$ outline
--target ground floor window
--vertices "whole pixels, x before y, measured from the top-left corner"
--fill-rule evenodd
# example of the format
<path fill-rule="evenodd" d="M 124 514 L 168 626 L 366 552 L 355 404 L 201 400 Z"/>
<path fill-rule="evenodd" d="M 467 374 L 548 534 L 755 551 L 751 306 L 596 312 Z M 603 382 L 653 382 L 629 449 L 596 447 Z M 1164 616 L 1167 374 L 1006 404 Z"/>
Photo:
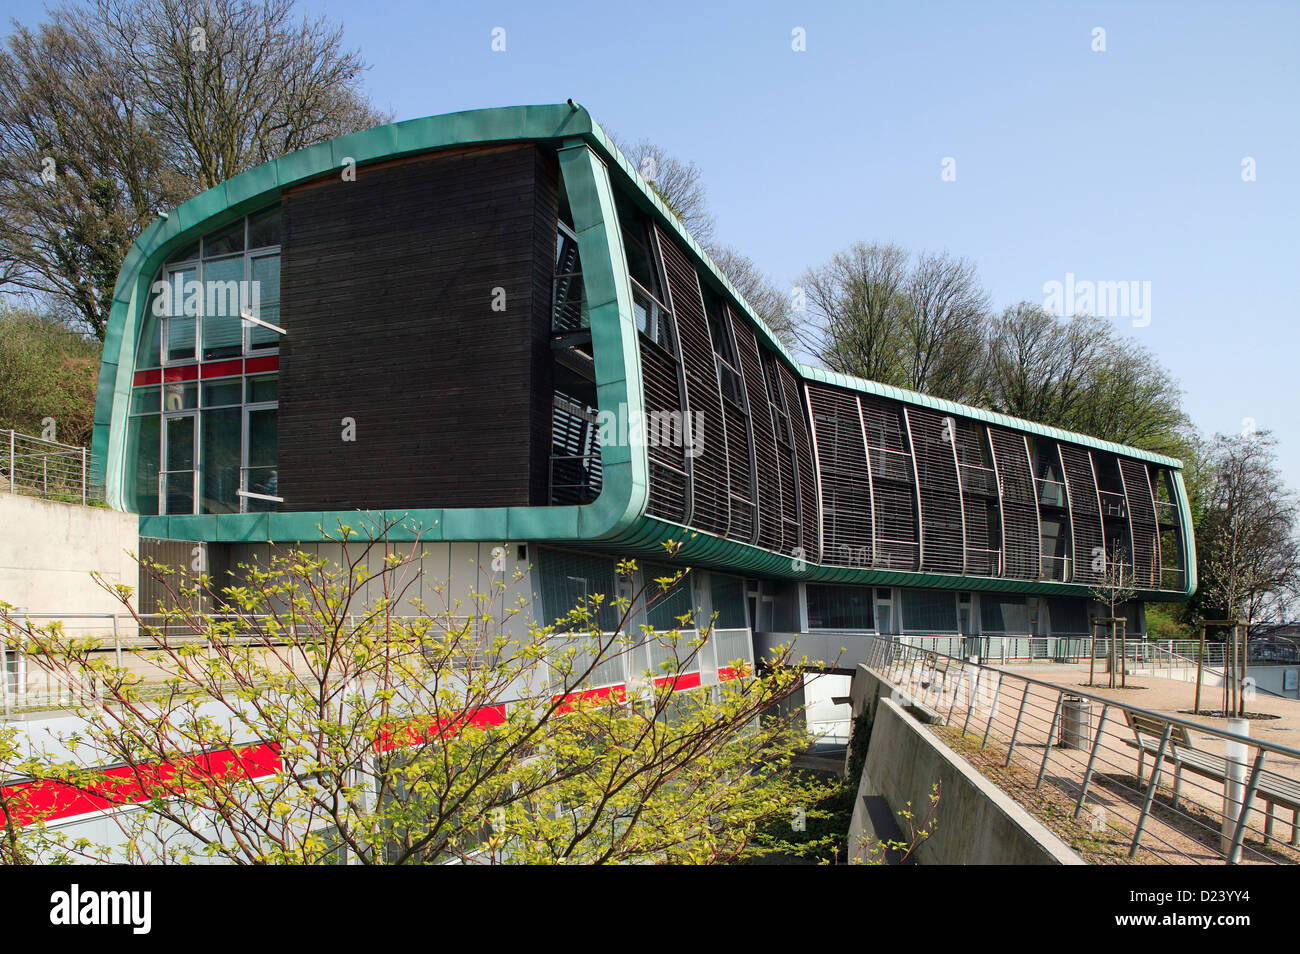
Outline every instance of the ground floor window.
<path fill-rule="evenodd" d="M 904 633 L 954 633 L 958 632 L 956 596 L 951 591 L 902 590 L 902 620 Z"/>
<path fill-rule="evenodd" d="M 807 593 L 808 623 L 809 629 L 874 629 L 872 591 L 870 587 L 809 584 L 806 588 Z"/>

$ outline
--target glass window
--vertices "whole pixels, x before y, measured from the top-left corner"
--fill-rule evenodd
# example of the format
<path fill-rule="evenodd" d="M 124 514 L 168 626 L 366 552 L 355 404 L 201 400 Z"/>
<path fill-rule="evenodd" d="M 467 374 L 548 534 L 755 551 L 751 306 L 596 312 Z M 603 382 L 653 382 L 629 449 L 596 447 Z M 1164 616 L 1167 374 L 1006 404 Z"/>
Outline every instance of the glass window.
<path fill-rule="evenodd" d="M 164 482 L 165 512 L 169 514 L 194 514 L 194 477 L 195 463 L 194 444 L 196 415 L 188 414 L 183 416 L 167 419 L 165 423 L 165 438 L 166 450 L 165 459 L 166 471 Z"/>
<path fill-rule="evenodd" d="M 683 568 L 662 565 L 642 564 L 645 585 L 646 621 L 658 631 L 666 631 L 678 628 L 693 628 L 692 620 L 683 621 L 679 617 L 692 615 L 692 605 L 690 575 L 685 575 L 666 591 L 662 590 L 656 579 L 676 576 Z M 684 654 L 689 651 L 683 645 L 679 650 Z"/>
<path fill-rule="evenodd" d="M 196 382 L 173 382 L 162 385 L 162 410 L 169 412 L 188 410 L 196 408 L 198 395 Z"/>
<path fill-rule="evenodd" d="M 243 378 L 229 378 L 202 383 L 202 407 L 207 408 L 233 405 L 240 406 L 243 384 Z"/>
<path fill-rule="evenodd" d="M 810 629 L 873 629 L 874 625 L 871 587 L 807 584 L 808 625 Z"/>
<path fill-rule="evenodd" d="M 909 589 L 902 592 L 902 616 L 904 631 L 910 633 L 957 633 L 956 601 L 953 593 L 940 591 L 936 592 Z"/>
<path fill-rule="evenodd" d="M 279 245 L 281 241 L 281 208 L 278 204 L 248 217 L 248 247 L 252 249 Z"/>
<path fill-rule="evenodd" d="M 202 244 L 203 259 L 207 259 L 244 251 L 245 227 L 245 220 L 241 218 L 235 222 L 203 237 Z"/>
<path fill-rule="evenodd" d="M 155 414 L 134 419 L 129 429 L 126 453 L 128 461 L 135 461 L 134 471 L 127 471 L 133 483 L 132 489 L 138 512 L 144 514 L 158 514 L 159 495 L 160 431 L 160 417 Z"/>
<path fill-rule="evenodd" d="M 247 294 L 243 291 L 244 259 L 240 256 L 203 263 L 204 304 L 202 329 L 203 359 L 208 360 L 238 356 L 243 351 L 241 311 Z"/>
<path fill-rule="evenodd" d="M 256 494 L 272 497 L 279 497 L 278 476 L 278 410 L 274 408 L 247 411 L 248 448 L 247 453 L 248 466 L 245 471 L 244 489 Z M 275 509 L 275 502 L 251 497 L 245 498 L 247 511 L 265 511 Z"/>
<path fill-rule="evenodd" d="M 712 608 L 717 617 L 713 625 L 719 629 L 742 629 L 748 626 L 746 614 L 744 581 L 740 578 L 711 572 L 709 579 Z"/>
<path fill-rule="evenodd" d="M 237 407 L 209 410 L 201 415 L 203 464 L 202 471 L 202 513 L 223 513 L 240 512 L 239 486 L 241 459 L 241 442 L 242 410 Z"/>
<path fill-rule="evenodd" d="M 130 411 L 131 415 L 150 414 L 157 414 L 161 408 L 161 387 L 154 386 L 133 389 Z"/>
<path fill-rule="evenodd" d="M 168 275 L 168 280 L 171 290 L 171 301 L 164 320 L 166 345 L 166 361 L 171 362 L 194 361 L 196 353 L 196 328 L 197 316 L 201 308 L 201 290 L 198 284 L 198 269 L 193 267 L 176 270 Z"/>
<path fill-rule="evenodd" d="M 250 268 L 253 285 L 250 294 L 255 293 L 257 305 L 253 316 L 273 325 L 281 326 L 280 313 L 280 255 L 273 254 L 252 258 Z M 256 350 L 279 347 L 281 335 L 277 332 L 258 324 L 250 324 L 250 349 Z"/>
<path fill-rule="evenodd" d="M 981 632 L 990 634 L 1029 635 L 1029 622 L 1028 607 L 1024 597 L 1002 596 L 991 594 L 984 594 L 981 598 Z"/>
<path fill-rule="evenodd" d="M 247 378 L 247 403 L 251 404 L 274 401 L 278 400 L 278 373 Z"/>

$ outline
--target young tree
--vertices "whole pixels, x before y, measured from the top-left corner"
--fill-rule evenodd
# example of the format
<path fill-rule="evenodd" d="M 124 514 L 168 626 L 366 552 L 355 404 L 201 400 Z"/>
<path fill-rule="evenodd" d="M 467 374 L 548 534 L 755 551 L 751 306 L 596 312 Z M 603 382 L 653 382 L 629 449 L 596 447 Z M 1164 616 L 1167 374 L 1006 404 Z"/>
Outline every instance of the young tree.
<path fill-rule="evenodd" d="M 1104 562 L 1100 570 L 1100 578 L 1089 587 L 1089 596 L 1106 607 L 1109 636 L 1108 640 L 1107 663 L 1110 689 L 1115 687 L 1117 666 L 1123 676 L 1127 667 L 1122 641 L 1126 638 L 1126 626 L 1121 628 L 1118 614 L 1120 607 L 1132 599 L 1136 592 L 1134 569 L 1131 557 L 1120 545 L 1114 545 L 1107 551 L 1096 555 Z M 1096 622 L 1090 626 L 1090 669 L 1089 684 L 1094 683 L 1095 645 Z"/>
<path fill-rule="evenodd" d="M 90 700 L 76 708 L 84 728 L 26 755 L 0 741 L 0 776 L 26 775 L 31 783 L 0 788 L 7 859 L 178 862 L 204 857 L 236 863 L 418 863 L 451 860 L 492 863 L 721 862 L 745 855 L 759 826 L 823 796 L 820 788 L 788 770 L 792 756 L 807 745 L 806 730 L 769 712 L 801 684 L 805 670 L 782 651 L 762 676 L 746 661 L 718 659 L 718 684 L 689 690 L 682 686 L 722 636 L 684 616 L 679 629 L 664 633 L 631 625 L 636 608 L 681 584 L 684 574 L 663 577 L 629 598 L 594 593 L 554 625 L 529 624 L 519 579 L 488 571 L 481 591 L 457 603 L 440 584 L 438 609 L 408 598 L 419 567 L 419 541 L 406 551 L 342 528 L 340 565 L 298 551 L 276 557 L 266 569 L 247 569 L 247 581 L 218 593 L 210 579 L 177 588 L 163 625 L 136 617 L 150 647 L 122 665 L 89 641 L 3 619 L 31 661 Z M 111 843 L 74 840 L 42 823 L 52 801 L 77 795 L 135 809 L 108 814 L 121 832 Z M 202 597 L 223 599 L 230 615 L 202 614 L 189 609 Z"/>
<path fill-rule="evenodd" d="M 342 28 L 322 19 L 296 21 L 293 0 L 99 0 L 58 6 L 37 30 L 16 26 L 0 56 L 0 288 L 44 296 L 69 304 L 82 327 L 103 339 L 115 283 L 124 255 L 141 230 L 158 214 L 242 171 L 296 149 L 374 125 L 384 119 L 363 97 L 360 81 L 365 67 L 357 53 L 342 48 Z"/>

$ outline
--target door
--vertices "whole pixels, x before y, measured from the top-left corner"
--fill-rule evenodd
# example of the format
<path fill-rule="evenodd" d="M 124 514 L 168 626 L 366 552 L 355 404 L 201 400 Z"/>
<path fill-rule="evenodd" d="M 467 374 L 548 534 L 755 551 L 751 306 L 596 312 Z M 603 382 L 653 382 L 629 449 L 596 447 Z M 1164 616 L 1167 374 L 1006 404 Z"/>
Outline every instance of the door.
<path fill-rule="evenodd" d="M 163 454 L 164 468 L 160 473 L 160 494 L 162 505 L 160 512 L 166 514 L 194 514 L 195 508 L 197 471 L 196 428 L 197 414 L 193 412 L 164 417 L 164 445 Z"/>

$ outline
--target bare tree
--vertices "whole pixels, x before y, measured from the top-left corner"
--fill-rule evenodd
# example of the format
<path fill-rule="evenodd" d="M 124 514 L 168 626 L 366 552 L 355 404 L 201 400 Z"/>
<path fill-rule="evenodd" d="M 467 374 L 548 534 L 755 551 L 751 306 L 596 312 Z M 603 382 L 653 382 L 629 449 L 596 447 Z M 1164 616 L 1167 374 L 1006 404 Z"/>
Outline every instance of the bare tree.
<path fill-rule="evenodd" d="M 965 259 L 955 259 L 945 254 L 923 254 L 918 259 L 910 277 L 907 290 L 910 312 L 906 328 L 907 353 L 903 356 L 908 388 L 957 400 L 977 400 L 983 390 L 989 298 L 980 286 L 974 265 Z"/>
<path fill-rule="evenodd" d="M 642 139 L 634 143 L 624 143 L 611 131 L 610 135 L 619 149 L 650 184 L 661 199 L 702 247 L 708 249 L 712 243 L 716 222 L 708 208 L 707 195 L 701 170 L 695 163 L 682 161 L 648 139 Z"/>
<path fill-rule="evenodd" d="M 126 252 L 141 230 L 159 213 L 240 172 L 295 149 L 384 121 L 363 97 L 359 82 L 365 67 L 357 53 L 343 49 L 341 28 L 322 19 L 295 21 L 293 0 L 101 0 L 91 5 L 70 4 L 56 8 L 36 31 L 17 26 L 0 56 L 0 288 L 48 297 L 71 305 L 80 323 L 102 339 L 117 275 Z"/>
<path fill-rule="evenodd" d="M 1295 533 L 1300 510 L 1295 493 L 1283 484 L 1275 462 L 1275 440 L 1267 430 L 1237 437 L 1216 436 L 1211 452 L 1213 481 L 1198 532 L 1198 548 L 1207 608 L 1218 618 L 1244 621 L 1249 625 L 1266 616 L 1269 606 L 1278 599 L 1300 592 L 1300 544 Z"/>
<path fill-rule="evenodd" d="M 900 355 L 909 319 L 907 255 L 899 246 L 856 243 L 824 265 L 807 270 L 798 282 L 805 290 L 810 318 L 800 337 L 805 348 L 831 370 L 889 384 L 904 385 Z"/>
<path fill-rule="evenodd" d="M 732 283 L 751 307 L 785 345 L 793 350 L 797 345 L 796 328 L 792 313 L 790 299 L 775 282 L 762 273 L 754 261 L 728 246 L 714 246 L 708 250 L 713 261 Z"/>

